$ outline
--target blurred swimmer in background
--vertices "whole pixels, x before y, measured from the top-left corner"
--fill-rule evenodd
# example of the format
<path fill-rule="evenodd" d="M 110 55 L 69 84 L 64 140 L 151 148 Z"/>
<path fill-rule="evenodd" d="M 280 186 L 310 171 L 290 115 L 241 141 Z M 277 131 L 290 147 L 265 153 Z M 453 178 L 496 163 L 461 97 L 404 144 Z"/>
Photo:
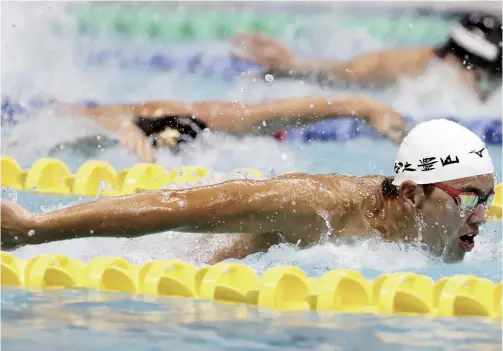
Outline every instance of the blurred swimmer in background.
<path fill-rule="evenodd" d="M 330 97 L 321 96 L 268 101 L 263 103 L 242 105 L 231 102 L 210 101 L 191 103 L 176 101 L 159 101 L 136 104 L 108 104 L 98 105 L 70 104 L 54 102 L 43 107 L 50 109 L 50 113 L 60 116 L 71 116 L 87 118 L 97 123 L 109 132 L 116 133 L 122 146 L 132 151 L 144 162 L 155 162 L 154 149 L 160 147 L 169 147 L 176 150 L 181 143 L 188 142 L 196 138 L 204 131 L 224 132 L 236 135 L 252 134 L 280 138 L 277 133 L 287 126 L 300 127 L 326 119 L 351 116 L 363 119 L 380 134 L 395 142 L 400 142 L 407 130 L 406 124 L 399 114 L 386 105 L 364 96 Z M 8 147 L 16 146 L 20 142 L 16 141 L 8 143 Z"/>
<path fill-rule="evenodd" d="M 339 62 L 328 59 L 304 59 L 296 57 L 290 50 L 278 41 L 261 33 L 246 33 L 238 35 L 231 40 L 236 47 L 235 56 L 242 59 L 252 60 L 257 64 L 265 66 L 268 72 L 279 78 L 284 77 L 313 78 L 323 84 L 335 79 L 362 86 L 369 85 L 381 87 L 395 83 L 400 76 L 420 76 L 431 66 L 443 64 L 445 72 L 450 69 L 457 71 L 460 80 L 476 94 L 480 101 L 486 101 L 490 95 L 501 87 L 502 63 L 502 24 L 500 19 L 490 15 L 472 13 L 463 16 L 453 27 L 448 40 L 437 47 L 393 49 L 365 54 L 355 58 L 349 62 Z"/>

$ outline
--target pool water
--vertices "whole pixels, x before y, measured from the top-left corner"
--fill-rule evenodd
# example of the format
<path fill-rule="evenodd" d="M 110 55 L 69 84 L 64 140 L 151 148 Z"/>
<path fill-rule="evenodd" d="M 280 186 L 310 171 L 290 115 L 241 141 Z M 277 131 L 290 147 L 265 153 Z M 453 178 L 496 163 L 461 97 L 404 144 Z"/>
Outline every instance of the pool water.
<path fill-rule="evenodd" d="M 3 289 L 2 296 L 2 345 L 7 350 L 18 351 L 32 349 L 43 351 L 66 350 L 108 350 L 115 348 L 134 350 L 157 351 L 169 349 L 198 350 L 353 350 L 357 351 L 372 350 L 499 350 L 501 343 L 501 325 L 474 319 L 458 319 L 432 320 L 420 318 L 386 317 L 305 313 L 274 313 L 243 306 L 223 305 L 202 301 L 175 299 L 166 300 L 160 299 L 135 298 L 118 294 L 107 295 L 77 291 L 54 292 L 41 294 Z"/>
<path fill-rule="evenodd" d="M 77 290 L 39 293 L 2 288 L 2 346 L 9 350 L 66 350 L 70 347 L 85 350 L 110 349 L 115 346 L 144 351 L 179 347 L 188 350 L 485 350 L 501 349 L 501 324 L 471 318 L 436 320 L 425 318 L 409 318 L 303 313 L 279 313 L 246 307 L 183 299 L 160 299 Z M 176 72 L 163 73 L 115 67 L 84 67 L 78 57 L 84 52 L 111 46 L 126 46 L 122 40 L 105 37 L 84 40 L 69 32 L 66 37 L 55 37 L 48 29 L 48 20 L 58 16 L 67 21 L 55 5 L 51 7 L 10 3 L 3 12 L 17 27 L 5 27 L 8 50 L 2 50 L 2 93 L 21 99 L 42 93 L 66 101 L 93 99 L 106 102 L 163 99 L 208 99 L 254 101 L 270 98 L 319 94 L 339 96 L 349 93 L 344 89 L 326 90 L 306 83 L 279 81 L 269 84 L 241 79 L 226 81 Z M 158 153 L 159 163 L 167 169 L 183 165 L 198 165 L 226 173 L 239 168 L 256 168 L 269 175 L 292 171 L 314 173 L 391 174 L 396 146 L 386 140 L 355 139 L 344 142 L 283 143 L 255 137 L 240 139 L 228 136 L 210 136 L 175 155 L 163 150 Z M 435 279 L 456 274 L 471 274 L 499 282 L 502 276 L 501 221 L 486 224 L 477 240 L 475 248 L 461 264 L 448 265 L 431 258 L 413 247 L 367 240 L 351 246 L 323 243 L 305 250 L 299 250 L 293 245 L 277 245 L 266 253 L 252 255 L 241 261 L 260 273 L 275 265 L 296 265 L 310 276 L 319 276 L 333 268 L 348 268 L 360 270 L 368 280 L 387 272 L 408 271 L 427 275 Z M 201 266 L 226 240 L 226 236 L 213 236 L 208 246 L 202 249 L 195 244 L 202 235 L 168 232 L 134 239 L 90 238 L 19 248 L 12 253 L 17 257 L 28 259 L 38 254 L 58 253 L 87 262 L 97 256 L 121 256 L 135 264 L 161 259 L 178 259 Z M 93 135 L 97 130 L 85 123 L 45 116 L 33 116 L 28 122 L 10 129 L 2 128 L 2 155 L 13 155 L 25 169 L 40 157 L 57 157 L 65 161 L 73 172 L 87 159 L 108 160 L 117 170 L 139 163 L 136 157 L 114 146 L 106 148 L 54 148 L 60 144 L 78 137 Z M 401 112 L 423 118 L 448 115 L 469 118 L 501 117 L 501 94 L 486 105 L 475 103 L 462 91 L 454 93 L 425 79 L 416 84 L 406 82 L 388 91 L 364 91 L 391 104 Z M 344 59 L 363 52 L 392 46 L 397 43 L 378 40 L 355 28 L 344 31 L 334 20 L 332 34 L 316 39 L 311 47 L 305 42 L 285 39 L 300 55 L 312 52 Z M 14 199 L 32 211 L 45 211 L 93 199 L 42 195 L 2 190 L 2 198 Z M 196 49 L 216 53 L 228 51 L 228 43 L 222 42 L 171 44 L 134 39 L 127 49 L 141 51 L 155 48 L 183 55 Z M 502 146 L 489 146 L 489 151 L 495 164 L 498 182 L 502 181 Z M 12 140 L 23 140 L 22 146 L 8 146 Z"/>

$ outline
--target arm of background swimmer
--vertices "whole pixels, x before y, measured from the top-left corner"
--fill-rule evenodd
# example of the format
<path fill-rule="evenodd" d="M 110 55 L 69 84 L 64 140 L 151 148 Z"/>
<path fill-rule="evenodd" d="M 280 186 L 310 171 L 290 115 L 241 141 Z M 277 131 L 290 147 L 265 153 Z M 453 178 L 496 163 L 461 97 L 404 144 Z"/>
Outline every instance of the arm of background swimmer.
<path fill-rule="evenodd" d="M 174 230 L 193 232 L 222 233 L 249 233 L 282 231 L 284 223 L 290 223 L 295 217 L 307 213 L 309 217 L 313 212 L 311 201 L 320 201 L 317 194 L 320 186 L 308 175 L 289 175 L 265 181 L 249 180 L 235 180 L 214 185 L 177 191 L 147 191 L 128 196 L 107 198 L 46 213 L 34 215 L 32 222 L 28 224 L 35 230 L 35 234 L 28 240 L 33 244 L 76 238 L 101 236 L 120 237 L 134 237 L 163 231 Z M 316 200 L 305 195 L 306 191 L 312 193 Z M 304 188 L 301 193 L 298 188 Z M 280 222 L 275 220 L 280 217 Z"/>
<path fill-rule="evenodd" d="M 216 130 L 242 132 L 264 121 L 283 120 L 289 120 L 292 124 L 302 120 L 302 124 L 311 123 L 327 118 L 355 116 L 365 119 L 371 118 L 381 111 L 388 111 L 390 108 L 367 97 L 357 95 L 353 96 L 332 98 L 323 96 L 278 100 L 257 104 L 250 104 L 241 106 L 232 104 L 222 105 L 213 118 L 208 119 L 209 125 L 212 129 Z"/>
<path fill-rule="evenodd" d="M 416 75 L 420 73 L 427 62 L 431 59 L 434 51 L 430 48 L 425 49 L 394 49 L 386 51 L 369 53 L 358 57 L 349 62 L 339 62 L 327 59 L 298 59 L 294 61 L 290 70 L 297 76 L 312 73 L 317 75 L 320 81 L 323 75 L 327 78 L 334 77 L 350 83 L 362 85 L 373 84 L 380 86 L 386 85 L 394 82 L 397 77 L 404 75 Z"/>

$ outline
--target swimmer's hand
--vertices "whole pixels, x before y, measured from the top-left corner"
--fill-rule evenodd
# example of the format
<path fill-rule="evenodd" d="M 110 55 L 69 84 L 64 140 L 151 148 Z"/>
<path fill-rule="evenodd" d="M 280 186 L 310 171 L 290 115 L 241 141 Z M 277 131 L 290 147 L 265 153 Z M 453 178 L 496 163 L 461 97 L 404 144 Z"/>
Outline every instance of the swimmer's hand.
<path fill-rule="evenodd" d="M 119 137 L 121 146 L 132 151 L 144 162 L 156 162 L 153 147 L 143 132 L 141 131 L 139 127 L 128 121 L 121 124 L 119 131 Z"/>
<path fill-rule="evenodd" d="M 262 33 L 256 32 L 258 33 L 245 33 L 239 34 L 232 38 L 231 43 L 237 48 L 232 53 L 232 55 L 238 58 L 254 61 L 257 64 L 265 66 L 271 69 L 286 72 L 290 71 L 294 66 L 295 60 L 295 56 L 291 53 L 289 49 L 278 41 Z"/>
<path fill-rule="evenodd" d="M 32 214 L 20 206 L 12 202 L 2 200 L 1 205 L 1 215 L 0 219 L 1 225 L 1 246 L 2 250 L 12 250 L 16 248 L 27 244 L 34 238 L 36 233 L 33 232 L 30 224 L 33 218 Z M 30 236 L 31 233 L 34 236 Z"/>
<path fill-rule="evenodd" d="M 399 144 L 408 132 L 407 126 L 399 113 L 387 106 L 379 103 L 373 102 L 367 117 L 367 122 L 379 133 L 387 137 L 394 142 Z"/>

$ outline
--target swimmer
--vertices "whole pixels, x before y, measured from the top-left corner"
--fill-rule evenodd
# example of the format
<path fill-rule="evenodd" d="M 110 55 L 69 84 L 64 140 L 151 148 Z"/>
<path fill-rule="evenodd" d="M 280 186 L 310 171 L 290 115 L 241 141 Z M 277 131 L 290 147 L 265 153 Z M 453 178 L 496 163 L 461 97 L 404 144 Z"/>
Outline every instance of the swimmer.
<path fill-rule="evenodd" d="M 167 147 L 176 148 L 181 143 L 192 140 L 206 130 L 242 135 L 246 134 L 271 135 L 288 126 L 295 126 L 299 127 L 325 119 L 354 116 L 364 120 L 379 133 L 398 143 L 408 129 L 400 115 L 387 106 L 364 96 L 335 97 L 331 98 L 322 96 L 269 101 L 263 103 L 242 105 L 229 102 L 214 101 L 191 103 L 173 101 L 149 102 L 134 105 L 106 105 L 88 106 L 76 104 L 56 103 L 48 106 L 58 115 L 80 116 L 90 118 L 110 132 L 117 133 L 122 146 L 134 152 L 143 162 L 155 162 L 154 147 Z"/>
<path fill-rule="evenodd" d="M 158 190 L 142 192 L 127 196 L 104 198 L 46 213 L 31 213 L 14 203 L 2 201 L 1 210 L 2 249 L 6 249 L 85 237 L 125 237 L 130 238 L 167 231 L 179 231 L 197 233 L 235 233 L 234 242 L 213 256 L 211 263 L 231 258 L 240 259 L 254 253 L 267 251 L 271 246 L 283 242 L 295 244 L 302 248 L 319 243 L 324 238 L 343 239 L 367 237 L 378 237 L 385 241 L 415 243 L 449 263 L 462 261 L 466 253 L 472 250 L 481 225 L 485 224 L 485 213 L 494 196 L 495 178 L 492 160 L 482 140 L 462 125 L 443 119 L 422 122 L 412 129 L 400 145 L 393 168 L 394 176 L 354 176 L 334 174 L 289 174 L 266 180 L 232 180 L 213 185 L 180 190 Z"/>
<path fill-rule="evenodd" d="M 418 76 L 424 72 L 429 64 L 438 64 L 442 62 L 458 70 L 463 82 L 475 92 L 481 101 L 487 100 L 489 96 L 501 87 L 502 63 L 502 24 L 500 19 L 487 15 L 472 13 L 464 16 L 455 24 L 447 41 L 438 47 L 395 49 L 365 54 L 355 58 L 349 62 L 339 62 L 328 59 L 302 59 L 297 57 L 278 41 L 261 33 L 243 33 L 231 39 L 237 50 L 232 54 L 239 58 L 251 60 L 260 65 L 267 67 L 268 71 L 277 77 L 316 77 L 318 81 L 335 78 L 353 84 L 383 86 L 395 83 L 399 76 Z"/>

